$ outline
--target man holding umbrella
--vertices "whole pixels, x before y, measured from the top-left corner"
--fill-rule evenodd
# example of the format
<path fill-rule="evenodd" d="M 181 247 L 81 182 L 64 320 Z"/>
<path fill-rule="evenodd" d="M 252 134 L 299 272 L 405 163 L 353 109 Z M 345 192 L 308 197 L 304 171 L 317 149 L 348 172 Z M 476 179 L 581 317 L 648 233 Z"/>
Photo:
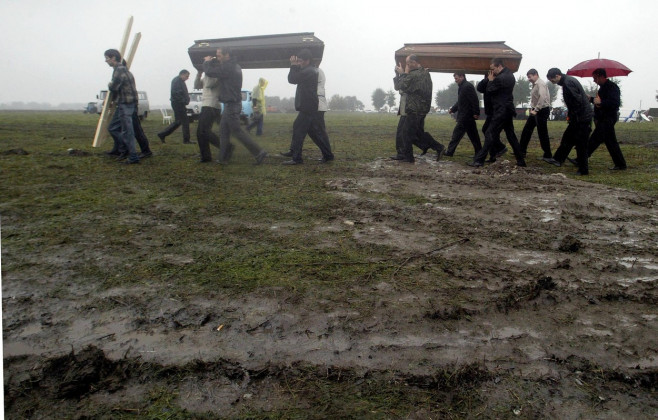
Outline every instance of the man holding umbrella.
<path fill-rule="evenodd" d="M 591 156 L 596 149 L 604 142 L 614 163 L 614 167 L 610 168 L 612 170 L 625 170 L 627 166 L 617 140 L 614 126 L 618 120 L 618 113 L 620 105 L 620 90 L 617 85 L 607 78 L 607 71 L 601 67 L 593 71 L 592 76 L 594 81 L 599 87 L 596 97 L 590 97 L 590 102 L 594 104 L 594 116 L 595 128 L 588 142 L 588 156 Z"/>

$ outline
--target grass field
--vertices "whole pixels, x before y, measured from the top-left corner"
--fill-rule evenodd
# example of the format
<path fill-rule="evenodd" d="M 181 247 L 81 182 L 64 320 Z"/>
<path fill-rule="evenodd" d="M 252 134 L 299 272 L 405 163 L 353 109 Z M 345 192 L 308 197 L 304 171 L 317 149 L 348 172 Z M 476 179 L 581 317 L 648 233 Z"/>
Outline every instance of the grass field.
<path fill-rule="evenodd" d="M 0 112 L 0 210 L 5 338 L 15 347 L 31 337 L 28 325 L 39 324 L 33 339 L 49 350 L 24 352 L 53 361 L 52 355 L 83 347 L 56 327 L 73 329 L 77 318 L 115 311 L 131 313 L 136 331 L 158 323 L 170 300 L 238 302 L 267 295 L 294 307 L 299 300 L 299 311 L 331 317 L 336 307 L 361 314 L 355 317 L 367 324 L 387 311 L 413 311 L 396 298 L 373 299 L 391 282 L 396 292 L 438 301 L 442 309 L 409 314 L 409 330 L 433 319 L 432 334 L 458 331 L 453 322 L 475 323 L 503 310 L 485 309 L 473 294 L 490 294 L 485 287 L 470 290 L 462 282 L 478 276 L 499 279 L 533 278 L 531 285 L 501 286 L 499 300 L 483 306 L 514 311 L 528 299 L 517 297 L 535 293 L 534 279 L 542 277 L 535 267 L 516 270 L 508 266 L 494 275 L 476 256 L 437 257 L 430 253 L 417 232 L 440 235 L 439 245 L 455 245 L 490 235 L 492 259 L 495 246 L 546 252 L 557 238 L 534 221 L 523 226 L 524 238 L 508 230 L 497 230 L 503 219 L 494 219 L 487 230 L 467 231 L 469 210 L 460 207 L 464 225 L 451 227 L 438 205 L 457 205 L 461 187 L 464 201 L 477 210 L 492 200 L 501 203 L 526 189 L 572 191 L 558 174 L 574 179 L 575 167 L 557 168 L 542 162 L 536 132 L 528 151 L 528 169 L 511 169 L 514 185 L 487 172 L 474 172 L 465 165 L 473 153 L 468 139 L 463 139 L 450 163 L 436 167 L 423 163 L 401 169 L 386 160 L 393 153 L 397 115 L 328 113 L 326 121 L 336 161 L 321 165 L 319 151 L 308 138 L 304 150 L 305 165 L 285 167 L 277 153 L 288 149 L 295 114 L 268 114 L 265 121 L 265 135 L 253 138 L 271 154 L 262 166 L 254 166 L 252 156 L 238 143 L 231 164 L 198 164 L 198 145 L 184 145 L 179 130 L 161 144 L 155 134 L 163 127 L 155 116 L 143 122 L 154 156 L 137 165 L 122 165 L 102 153 L 112 147 L 91 148 L 97 116 L 70 112 Z M 383 362 L 381 369 L 365 374 L 356 369 L 285 359 L 286 369 L 243 368 L 259 382 L 265 376 L 278 384 L 270 397 L 280 402 L 252 404 L 242 398 L 230 418 L 404 418 L 413 413 L 421 417 L 467 418 L 484 409 L 486 418 L 510 418 L 511 393 L 493 407 L 482 386 L 505 374 L 484 366 L 479 359 L 459 358 L 435 367 L 431 376 L 409 373 L 431 363 L 421 357 L 404 374 Z M 603 146 L 590 161 L 590 173 L 578 191 L 594 191 L 579 204 L 576 196 L 569 219 L 564 208 L 564 230 L 585 232 L 600 221 L 616 223 L 627 216 L 604 213 L 606 205 L 594 205 L 596 195 L 617 187 L 629 207 L 636 205 L 652 219 L 658 194 L 658 123 L 619 124 L 616 129 L 629 169 L 620 173 L 606 170 L 613 163 Z M 130 378 L 152 378 L 154 383 L 133 401 L 137 411 L 115 409 L 111 389 L 104 402 L 93 401 L 86 390 L 80 403 L 66 396 L 63 407 L 101 418 L 213 418 L 213 408 L 184 402 L 181 378 L 204 377 L 211 371 L 231 378 L 229 361 L 173 362 L 170 355 L 166 362 L 126 359 L 114 367 Z M 17 356 L 6 360 L 13 368 L 6 396 L 14 419 L 30 413 L 47 413 L 48 405 L 63 398 L 58 392 L 44 397 L 20 369 L 23 359 Z M 550 398 L 547 390 L 532 394 L 531 386 L 544 387 L 540 378 L 524 389 L 524 380 L 509 375 L 509 389 L 529 397 L 524 413 L 538 419 Z M 591 375 L 594 384 L 614 381 L 618 365 L 576 365 L 566 352 L 560 364 Z M 432 115 L 426 119 L 426 130 L 446 145 L 455 124 L 449 117 Z M 362 239 L 384 219 L 397 233 L 385 241 Z M 588 276 L 605 276 L 609 262 L 590 258 Z M 562 121 L 548 123 L 553 151 L 566 125 Z M 587 418 L 588 397 L 596 404 L 597 393 L 578 394 L 578 411 Z M 556 300 L 566 302 L 571 293 L 565 277 L 551 274 L 565 294 Z M 503 189 L 499 195 L 472 196 L 480 185 Z M 651 306 L 654 292 L 642 292 L 632 301 Z M 513 207 L 513 214 L 524 215 L 536 202 Z M 224 323 L 225 314 L 210 316 L 211 322 Z M 571 323 L 567 315 L 560 315 L 559 328 Z M 600 302 L 611 293 L 597 289 Z M 641 387 L 647 400 L 656 393 Z M 519 136 L 524 121 L 514 121 Z M 611 248 L 609 258 L 624 251 Z M 44 325 L 44 312 L 54 318 Z M 614 226 L 600 235 L 603 242 Z M 641 231 L 655 236 L 652 226 Z M 309 416 L 308 406 L 320 413 Z M 414 263 L 422 256 L 428 263 Z M 455 197 L 442 196 L 453 190 Z"/>

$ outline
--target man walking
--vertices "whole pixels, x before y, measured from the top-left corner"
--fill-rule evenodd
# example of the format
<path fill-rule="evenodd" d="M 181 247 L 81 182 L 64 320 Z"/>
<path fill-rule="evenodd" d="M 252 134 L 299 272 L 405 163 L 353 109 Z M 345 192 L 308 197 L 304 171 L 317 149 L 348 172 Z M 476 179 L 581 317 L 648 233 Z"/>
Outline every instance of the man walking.
<path fill-rule="evenodd" d="M 172 109 L 174 113 L 174 121 L 162 131 L 157 134 L 161 141 L 165 144 L 165 138 L 174 132 L 178 127 L 182 125 L 183 135 L 183 144 L 191 144 L 190 138 L 189 121 L 187 115 L 186 105 L 189 104 L 190 100 L 189 94 L 185 82 L 189 79 L 190 71 L 183 69 L 179 73 L 171 82 L 171 96 L 170 98 Z"/>
<path fill-rule="evenodd" d="M 295 97 L 295 109 L 299 112 L 293 124 L 293 132 L 291 144 L 291 160 L 283 162 L 284 165 L 294 165 L 303 163 L 302 155 L 303 143 L 306 136 L 311 130 L 317 130 L 319 126 L 313 126 L 317 123 L 319 106 L 318 89 L 319 69 L 311 65 L 311 50 L 303 49 L 295 56 L 290 57 L 291 66 L 288 77 L 289 83 L 297 85 Z M 315 139 L 325 162 L 333 160 L 333 156 L 327 137 L 321 135 L 317 136 L 314 134 Z"/>
<path fill-rule="evenodd" d="M 261 164 L 267 156 L 267 152 L 254 142 L 246 131 L 240 126 L 240 113 L 242 109 L 242 70 L 228 47 L 218 48 L 216 53 L 217 57 L 204 57 L 203 69 L 207 76 L 219 79 L 219 100 L 224 106 L 220 126 L 220 142 L 219 163 L 228 163 L 232 155 L 232 148 L 230 142 L 230 135 L 235 135 L 238 139 L 250 152 L 256 160 L 256 164 Z"/>
<path fill-rule="evenodd" d="M 399 77 L 399 92 L 406 95 L 405 111 L 406 115 L 403 130 L 403 146 L 402 153 L 398 161 L 403 162 L 414 163 L 413 145 L 427 142 L 427 146 L 437 151 L 437 159 L 438 161 L 445 147 L 432 138 L 428 143 L 429 137 L 425 136 L 424 125 L 425 118 L 431 106 L 433 84 L 430 75 L 420 64 L 417 55 L 413 54 L 406 57 L 405 69 L 399 63 L 395 70 Z"/>
<path fill-rule="evenodd" d="M 461 72 L 453 73 L 453 77 L 458 87 L 458 99 L 454 106 L 449 109 L 450 114 L 457 113 L 456 118 L 456 125 L 453 131 L 451 140 L 445 153 L 446 156 L 453 156 L 456 149 L 464 134 L 467 134 L 474 148 L 476 155 L 482 147 L 480 139 L 475 121 L 479 119 L 480 111 L 479 100 L 474 86 L 466 80 L 465 73 Z"/>
<path fill-rule="evenodd" d="M 195 79 L 194 84 L 194 89 L 202 89 L 202 95 L 201 99 L 202 105 L 197 128 L 197 139 L 201 157 L 199 162 L 202 163 L 212 162 L 212 155 L 210 149 L 210 143 L 219 149 L 220 145 L 219 137 L 211 131 L 215 122 L 221 123 L 221 109 L 219 101 L 219 83 L 218 79 L 209 77 L 199 70 Z"/>
<path fill-rule="evenodd" d="M 604 142 L 613 161 L 614 165 L 610 170 L 624 170 L 628 167 L 618 143 L 614 127 L 618 120 L 618 113 L 621 101 L 619 87 L 607 78 L 607 73 L 605 69 L 601 68 L 595 70 L 592 74 L 594 82 L 600 86 L 596 97 L 589 97 L 590 102 L 594 104 L 594 116 L 595 128 L 588 142 L 588 156 L 591 156 L 596 149 Z"/>
<path fill-rule="evenodd" d="M 121 129 L 121 138 L 126 151 L 128 155 L 125 163 L 131 164 L 135 164 L 139 163 L 139 158 L 136 151 L 136 142 L 132 119 L 137 105 L 138 97 L 134 77 L 123 63 L 120 52 L 114 49 L 108 49 L 104 54 L 106 63 L 114 69 L 110 83 L 108 85 L 108 89 L 114 96 L 117 106 L 116 113 Z"/>
<path fill-rule="evenodd" d="M 562 86 L 563 100 L 568 109 L 568 114 L 569 120 L 568 125 L 562 137 L 560 144 L 553 157 L 559 165 L 562 165 L 568 156 L 572 148 L 575 146 L 577 154 L 577 160 L 579 169 L 576 175 L 589 175 L 588 166 L 587 143 L 591 128 L 592 113 L 588 98 L 583 89 L 581 84 L 572 76 L 565 75 L 557 68 L 551 68 L 547 74 L 547 79 L 553 83 Z"/>
<path fill-rule="evenodd" d="M 513 131 L 513 119 L 516 113 L 513 98 L 513 89 L 516 82 L 512 73 L 504 64 L 502 59 L 494 58 L 491 62 L 489 75 L 488 76 L 487 93 L 491 95 L 491 99 L 493 107 L 491 122 L 485 134 L 485 141 L 483 147 L 475 156 L 473 162 L 469 162 L 469 166 L 479 167 L 483 166 L 485 158 L 495 144 L 500 143 L 500 134 L 503 129 L 508 128 L 506 132 L 509 136 L 508 141 L 513 151 L 517 161 L 517 166 L 526 166 L 525 161 L 521 153 L 520 146 L 516 137 Z"/>
<path fill-rule="evenodd" d="M 552 155 L 547 125 L 550 113 L 550 94 L 547 85 L 539 76 L 535 68 L 528 70 L 527 75 L 528 79 L 533 85 L 531 92 L 530 113 L 522 132 L 520 142 L 521 151 L 524 157 L 526 156 L 527 148 L 533 132 L 536 126 L 541 148 L 543 151 L 543 160 L 549 163 L 555 164 Z"/>

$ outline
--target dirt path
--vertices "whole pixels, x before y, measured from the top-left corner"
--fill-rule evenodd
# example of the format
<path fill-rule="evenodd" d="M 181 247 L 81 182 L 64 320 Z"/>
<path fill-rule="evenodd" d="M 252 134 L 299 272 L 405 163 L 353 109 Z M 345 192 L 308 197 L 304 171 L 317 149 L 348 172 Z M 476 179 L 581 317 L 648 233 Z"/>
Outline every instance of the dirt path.
<path fill-rule="evenodd" d="M 144 375 L 154 384 L 171 385 L 171 377 L 154 374 L 164 369 L 177 370 L 178 406 L 193 413 L 209 412 L 235 417 L 246 410 L 272 410 L 291 404 L 301 409 L 316 402 L 313 397 L 300 398 L 283 385 L 285 380 L 339 371 L 355 385 L 367 378 L 386 383 L 399 380 L 411 388 L 425 390 L 451 388 L 436 372 L 449 372 L 457 379 L 456 388 L 473 390 L 480 415 L 490 418 L 655 418 L 658 414 L 656 383 L 658 376 L 658 215 L 655 198 L 517 167 L 505 160 L 476 171 L 457 163 L 419 159 L 414 167 L 380 159 L 364 165 L 364 176 L 327 181 L 327 193 L 338 196 L 343 204 L 331 222 L 318 220 L 316 230 L 345 232 L 357 243 L 386 245 L 393 250 L 392 255 L 373 255 L 370 263 L 374 274 L 380 266 L 396 267 L 393 275 L 376 284 L 355 282 L 339 292 L 299 296 L 276 288 L 240 297 L 217 295 L 181 298 L 168 292 L 140 287 L 97 292 L 92 285 L 88 290 L 57 290 L 57 276 L 35 281 L 31 270 L 3 274 L 3 308 L 6 399 L 13 414 L 24 413 L 29 401 L 38 413 L 52 400 L 61 399 L 79 414 L 92 407 L 140 404 L 148 393 Z M 65 277 L 67 257 L 91 258 L 102 250 L 63 244 L 58 255 L 40 255 L 37 250 L 32 258 L 59 261 Z M 432 412 L 468 417 L 469 409 L 451 412 L 455 401 L 414 409 L 400 417 L 425 418 Z M 53 370 L 64 377 L 90 371 L 88 385 L 52 382 Z M 399 286 L 395 276 L 417 269 L 416 287 Z M 79 357 L 66 356 L 72 349 Z"/>

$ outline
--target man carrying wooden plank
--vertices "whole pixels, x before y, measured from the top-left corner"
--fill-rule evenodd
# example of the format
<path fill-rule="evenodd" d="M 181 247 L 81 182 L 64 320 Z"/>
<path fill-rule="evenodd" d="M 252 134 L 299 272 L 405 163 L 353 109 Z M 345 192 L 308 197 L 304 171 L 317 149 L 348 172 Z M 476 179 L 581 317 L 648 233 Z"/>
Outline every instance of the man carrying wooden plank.
<path fill-rule="evenodd" d="M 114 69 L 112 79 L 108 85 L 108 89 L 112 93 L 117 105 L 117 112 L 119 116 L 119 120 L 121 124 L 121 137 L 126 149 L 128 153 L 128 159 L 122 163 L 133 164 L 139 163 L 139 158 L 136 151 L 136 142 L 132 118 L 134 112 L 137 105 L 138 96 L 134 78 L 122 61 L 121 53 L 115 49 L 108 49 L 104 54 L 106 63 Z"/>

